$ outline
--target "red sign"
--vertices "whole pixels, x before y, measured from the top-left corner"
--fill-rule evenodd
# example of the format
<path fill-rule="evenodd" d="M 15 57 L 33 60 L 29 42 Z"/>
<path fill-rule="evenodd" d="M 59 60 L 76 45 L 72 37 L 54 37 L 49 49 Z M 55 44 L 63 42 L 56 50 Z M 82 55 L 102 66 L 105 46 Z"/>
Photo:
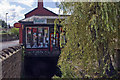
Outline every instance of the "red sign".
<path fill-rule="evenodd" d="M 16 28 L 21 28 L 22 24 L 21 26 L 21 23 L 15 23 L 14 26 Z"/>
<path fill-rule="evenodd" d="M 33 32 L 36 33 L 37 32 L 37 28 L 33 28 Z"/>

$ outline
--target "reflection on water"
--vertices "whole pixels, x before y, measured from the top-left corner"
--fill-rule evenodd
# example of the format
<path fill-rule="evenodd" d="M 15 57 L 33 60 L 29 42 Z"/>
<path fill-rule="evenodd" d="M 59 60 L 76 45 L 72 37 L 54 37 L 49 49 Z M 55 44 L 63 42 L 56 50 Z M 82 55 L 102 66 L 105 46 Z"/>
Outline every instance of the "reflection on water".
<path fill-rule="evenodd" d="M 60 76 L 61 76 L 61 73 L 59 69 L 56 65 L 57 65 L 57 62 L 58 58 L 53 57 L 55 58 L 43 57 L 39 58 L 41 57 L 37 58 L 29 58 L 25 57 L 24 64 L 24 77 L 33 78 L 42 78 L 40 77 L 50 78 L 55 75 Z"/>

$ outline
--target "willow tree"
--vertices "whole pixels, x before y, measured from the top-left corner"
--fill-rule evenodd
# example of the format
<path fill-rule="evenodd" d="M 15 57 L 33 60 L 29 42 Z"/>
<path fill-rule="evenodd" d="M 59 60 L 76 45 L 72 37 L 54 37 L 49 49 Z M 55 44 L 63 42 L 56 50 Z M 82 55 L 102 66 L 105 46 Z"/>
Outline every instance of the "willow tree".
<path fill-rule="evenodd" d="M 108 3 L 97 3 L 99 2 L 93 3 L 89 3 L 71 2 L 62 2 L 60 6 L 64 11 L 64 13 L 69 13 L 72 15 L 68 17 L 66 21 L 64 21 L 62 25 L 63 25 L 66 32 L 67 41 L 66 46 L 62 49 L 58 64 L 59 65 L 62 72 L 62 77 L 67 77 L 76 78 L 81 77 L 79 78 L 88 77 L 96 78 L 99 77 L 108 77 L 112 76 L 109 74 L 114 74 L 111 68 L 111 59 L 110 55 L 116 54 L 115 53 L 114 48 L 115 48 L 118 43 L 119 42 L 116 42 L 118 38 L 118 29 L 120 25 L 120 3 L 112 3 L 114 2 Z"/>

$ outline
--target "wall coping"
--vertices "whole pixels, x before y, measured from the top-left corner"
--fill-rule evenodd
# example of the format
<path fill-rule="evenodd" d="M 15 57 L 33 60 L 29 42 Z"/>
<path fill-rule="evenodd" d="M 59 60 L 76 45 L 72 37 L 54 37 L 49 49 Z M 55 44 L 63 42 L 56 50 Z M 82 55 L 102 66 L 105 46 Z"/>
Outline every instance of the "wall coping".
<path fill-rule="evenodd" d="M 5 49 L 4 48 L 1 52 L 0 50 L 0 62 L 5 60 L 16 53 L 21 50 L 21 46 L 15 46 L 13 47 L 9 47 Z"/>

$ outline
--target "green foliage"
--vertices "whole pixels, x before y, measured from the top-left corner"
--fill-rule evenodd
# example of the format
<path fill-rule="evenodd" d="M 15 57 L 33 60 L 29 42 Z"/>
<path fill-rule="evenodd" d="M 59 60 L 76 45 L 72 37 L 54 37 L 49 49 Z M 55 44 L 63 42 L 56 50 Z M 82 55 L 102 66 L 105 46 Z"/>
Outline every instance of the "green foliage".
<path fill-rule="evenodd" d="M 60 34 L 60 46 L 62 49 L 65 45 L 65 35 L 64 34 L 66 33 L 62 32 Z"/>
<path fill-rule="evenodd" d="M 1 25 L 0 23 L 1 27 L 6 28 L 7 28 L 7 23 L 5 21 L 1 20 L 0 21 Z"/>
<path fill-rule="evenodd" d="M 54 37 L 55 39 L 55 35 L 58 30 L 57 29 L 57 24 L 59 24 L 58 20 L 56 19 L 54 22 Z"/>
<path fill-rule="evenodd" d="M 19 29 L 17 28 L 12 28 L 9 32 L 9 34 L 13 34 L 18 36 L 19 34 Z"/>
<path fill-rule="evenodd" d="M 8 33 L 6 31 L 2 31 L 2 33 Z"/>
<path fill-rule="evenodd" d="M 114 2 L 108 3 L 84 3 L 77 2 L 73 3 L 67 3 L 62 2 L 60 8 L 64 9 L 64 13 L 70 13 L 71 15 L 67 20 L 63 22 L 64 29 L 66 30 L 67 41 L 66 46 L 62 49 L 60 57 L 58 63 L 62 72 L 62 78 L 70 77 L 73 78 L 80 78 L 84 77 L 88 78 L 109 77 L 107 73 L 106 74 L 106 70 L 109 70 L 110 66 L 109 65 L 111 61 L 110 55 L 116 54 L 115 53 L 114 49 L 117 45 L 117 41 L 116 43 L 115 39 L 118 39 L 118 26 L 120 26 L 120 3 L 112 3 Z"/>

